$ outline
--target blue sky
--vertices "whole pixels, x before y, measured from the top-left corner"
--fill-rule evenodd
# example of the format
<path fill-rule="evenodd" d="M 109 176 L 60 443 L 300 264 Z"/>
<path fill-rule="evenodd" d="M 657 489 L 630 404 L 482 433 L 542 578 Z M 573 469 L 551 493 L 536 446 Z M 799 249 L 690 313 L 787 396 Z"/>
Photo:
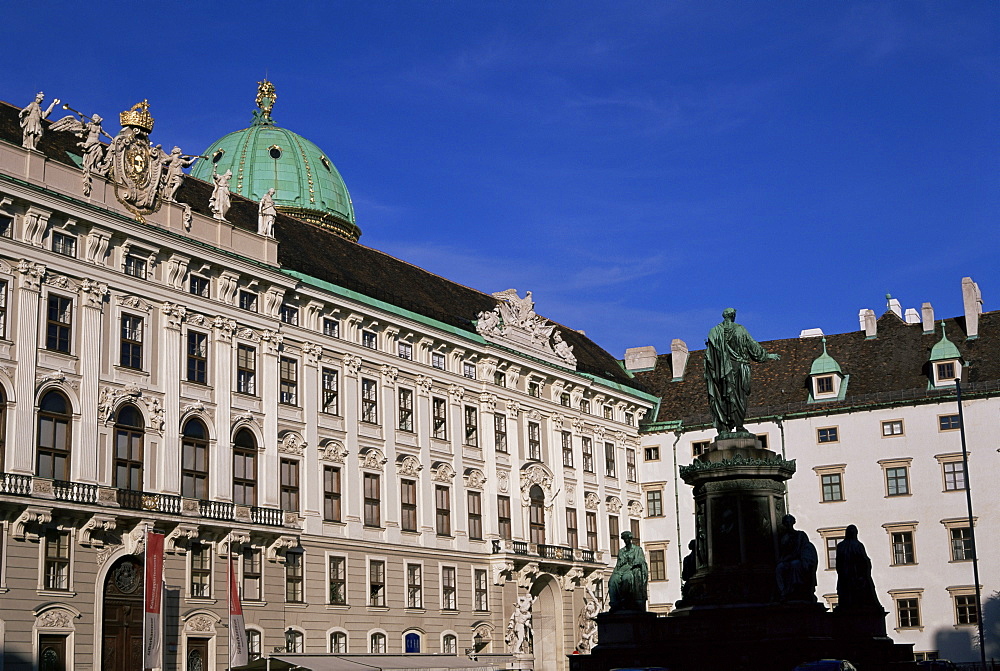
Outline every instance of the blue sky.
<path fill-rule="evenodd" d="M 821 327 L 828 333 L 857 330 L 860 307 L 883 312 L 887 291 L 911 308 L 930 300 L 940 317 L 961 314 L 961 277 L 970 275 L 981 285 L 987 310 L 1000 302 L 998 151 L 1000 2 L 965 2 L 587 2 L 471 1 L 397 2 L 6 3 L 6 53 L 0 98 L 23 107 L 38 89 L 106 119 L 146 97 L 157 121 L 153 141 L 195 152 L 249 121 L 257 82 L 267 73 L 278 89 L 275 121 L 312 139 L 333 159 L 352 193 L 363 243 L 485 292 L 532 289 L 539 313 L 585 332 L 618 357 L 630 346 L 652 345 L 665 353 L 674 337 L 697 349 L 725 306 L 739 308 L 739 318 L 759 340 L 797 336 L 802 328 Z"/>

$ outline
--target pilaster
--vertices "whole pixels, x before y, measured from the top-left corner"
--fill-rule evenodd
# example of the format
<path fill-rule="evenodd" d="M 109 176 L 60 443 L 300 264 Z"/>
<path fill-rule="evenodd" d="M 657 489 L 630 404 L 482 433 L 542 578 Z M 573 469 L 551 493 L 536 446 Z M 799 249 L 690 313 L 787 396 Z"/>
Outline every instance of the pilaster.
<path fill-rule="evenodd" d="M 161 450 L 162 455 L 157 466 L 159 470 L 158 477 L 161 491 L 174 494 L 180 494 L 180 480 L 181 448 L 179 420 L 180 416 L 180 379 L 182 367 L 182 348 L 181 329 L 186 316 L 186 308 L 166 301 L 161 307 L 160 311 L 162 339 L 158 354 L 160 379 L 164 395 L 164 433 Z"/>
<path fill-rule="evenodd" d="M 16 266 L 19 275 L 18 286 L 14 306 L 17 311 L 16 351 L 17 359 L 16 380 L 17 408 L 14 434 L 33 446 L 35 433 L 34 426 L 35 392 L 37 360 L 37 349 L 40 345 L 38 332 L 40 303 L 40 285 L 47 268 L 42 264 L 22 259 Z M 10 473 L 30 474 L 34 473 L 33 448 L 8 450 L 6 467 Z"/>
<path fill-rule="evenodd" d="M 98 407 L 99 393 L 100 363 L 102 359 L 102 318 L 105 297 L 108 293 L 108 285 L 84 279 L 79 291 L 79 307 L 80 353 L 80 411 L 82 419 L 77 428 L 79 439 L 74 442 L 79 451 L 73 460 L 73 468 L 79 481 L 86 483 L 97 483 L 99 413 Z"/>
<path fill-rule="evenodd" d="M 270 507 L 279 507 L 280 476 L 277 446 L 279 397 L 277 387 L 279 375 L 279 351 L 282 340 L 281 334 L 266 330 L 261 336 L 260 344 L 262 361 L 260 378 L 258 382 L 257 392 L 260 398 L 263 415 L 263 460 L 258 462 L 258 476 L 259 506 Z"/>
<path fill-rule="evenodd" d="M 215 434 L 216 442 L 211 469 L 213 476 L 210 481 L 209 493 L 211 500 L 232 501 L 232 457 L 231 442 L 232 404 L 231 397 L 234 384 L 233 369 L 234 346 L 233 336 L 236 326 L 235 321 L 217 315 L 213 324 L 213 351 L 209 354 L 214 355 L 215 364 L 214 379 L 216 392 L 214 396 L 217 406 Z"/>

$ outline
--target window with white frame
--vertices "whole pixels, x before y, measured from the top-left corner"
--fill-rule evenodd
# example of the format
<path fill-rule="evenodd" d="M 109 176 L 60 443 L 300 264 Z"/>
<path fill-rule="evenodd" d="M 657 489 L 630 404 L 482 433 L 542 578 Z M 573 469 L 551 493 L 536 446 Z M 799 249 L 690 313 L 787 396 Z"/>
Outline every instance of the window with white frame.
<path fill-rule="evenodd" d="M 960 415 L 956 414 L 950 414 L 946 415 L 941 415 L 938 417 L 939 431 L 951 431 L 960 429 L 961 425 L 960 420 Z"/>
<path fill-rule="evenodd" d="M 451 519 L 450 488 L 442 485 L 435 485 L 435 492 L 436 518 L 436 531 L 439 536 L 451 536 Z"/>
<path fill-rule="evenodd" d="M 463 362 L 463 376 L 469 379 L 476 379 L 476 368 L 474 363 L 468 362 Z"/>
<path fill-rule="evenodd" d="M 496 371 L 494 374 L 494 385 L 502 387 L 506 387 L 506 374 L 502 371 Z"/>
<path fill-rule="evenodd" d="M 979 621 L 979 611 L 977 604 L 975 590 L 975 586 L 971 585 L 957 586 L 947 588 L 953 602 L 954 622 L 956 627 L 977 625 Z"/>
<path fill-rule="evenodd" d="M 7 295 L 8 283 L 4 280 L 0 280 L 0 339 L 6 339 Z"/>
<path fill-rule="evenodd" d="M 973 534 L 967 517 L 943 519 L 941 522 L 945 527 L 948 534 L 950 561 L 955 562 L 971 561 L 973 557 Z M 973 518 L 974 524 L 979 518 Z"/>
<path fill-rule="evenodd" d="M 207 378 L 208 338 L 207 334 L 189 330 L 187 334 L 187 381 L 199 384 L 207 384 Z"/>
<path fill-rule="evenodd" d="M 886 486 L 886 497 L 903 496 L 911 494 L 909 480 L 909 466 L 912 460 L 909 457 L 904 459 L 897 459 L 879 460 L 879 464 L 883 469 Z"/>
<path fill-rule="evenodd" d="M 536 422 L 528 422 L 528 450 L 527 459 L 539 461 L 542 459 L 541 448 L 541 442 L 540 425 Z"/>
<path fill-rule="evenodd" d="M 432 437 L 438 439 L 447 440 L 447 403 L 445 399 L 436 397 L 432 399 Z"/>
<path fill-rule="evenodd" d="M 482 496 L 480 492 L 476 491 L 467 491 L 468 521 L 468 535 L 471 540 L 483 540 L 482 512 Z"/>
<path fill-rule="evenodd" d="M 897 622 L 897 629 L 917 629 L 922 628 L 922 621 L 920 607 L 920 603 L 923 589 L 916 590 L 890 590 L 890 594 L 894 602 L 896 608 Z"/>
<path fill-rule="evenodd" d="M 334 654 L 347 654 L 348 650 L 348 638 L 347 633 L 340 631 L 335 631 L 330 633 L 329 639 L 330 641 L 330 652 Z"/>
<path fill-rule="evenodd" d="M 298 405 L 298 398 L 297 394 L 298 382 L 298 363 L 296 359 L 289 357 L 279 357 L 279 403 L 294 406 Z"/>
<path fill-rule="evenodd" d="M 474 610 L 484 612 L 489 610 L 488 595 L 488 586 L 487 571 L 484 569 L 474 569 Z"/>
<path fill-rule="evenodd" d="M 376 607 L 385 607 L 386 603 L 385 586 L 385 560 L 369 560 L 369 596 L 368 605 Z"/>
<path fill-rule="evenodd" d="M 560 432 L 563 466 L 573 468 L 573 457 L 572 434 L 567 431 Z"/>
<path fill-rule="evenodd" d="M 288 304 L 282 304 L 279 309 L 279 318 L 281 322 L 291 325 L 299 325 L 299 310 L 298 308 Z"/>
<path fill-rule="evenodd" d="M 44 568 L 43 573 L 44 579 L 43 586 L 45 590 L 62 591 L 68 591 L 70 587 L 70 563 L 71 541 L 69 532 L 65 531 L 55 530 L 46 533 L 44 537 Z"/>
<path fill-rule="evenodd" d="M 144 327 L 142 317 L 122 313 L 120 323 L 120 356 L 119 363 L 122 367 L 141 370 L 143 362 L 143 335 Z"/>
<path fill-rule="evenodd" d="M 236 392 L 252 395 L 256 395 L 256 349 L 250 345 L 238 344 L 237 351 Z"/>
<path fill-rule="evenodd" d="M 339 415 L 339 375 L 337 370 L 328 368 L 323 368 L 321 377 L 322 391 L 322 404 L 321 411 L 328 414 Z"/>
<path fill-rule="evenodd" d="M 347 559 L 343 556 L 328 556 L 328 603 L 332 605 L 347 605 L 346 570 Z"/>
<path fill-rule="evenodd" d="M 585 414 L 591 414 L 591 404 L 590 400 L 586 399 L 581 399 L 580 404 L 580 411 Z"/>
<path fill-rule="evenodd" d="M 706 453 L 710 445 L 710 441 L 695 441 L 691 443 L 692 451 L 692 457 L 697 457 L 702 455 Z"/>
<path fill-rule="evenodd" d="M 252 312 L 257 312 L 258 296 L 256 292 L 248 290 L 240 290 L 238 296 L 238 305 L 240 309 Z"/>
<path fill-rule="evenodd" d="M 507 420 L 506 415 L 498 413 L 494 415 L 494 426 L 495 448 L 497 452 L 508 453 L 507 434 Z"/>
<path fill-rule="evenodd" d="M 646 491 L 646 512 L 648 517 L 659 517 L 663 516 L 663 489 L 650 489 Z"/>
<path fill-rule="evenodd" d="M 412 360 L 413 356 L 412 354 L 413 350 L 412 345 L 413 344 L 402 341 L 397 342 L 397 352 L 399 357 L 406 360 Z"/>
<path fill-rule="evenodd" d="M 334 522 L 340 522 L 342 513 L 341 468 L 329 465 L 323 465 L 323 492 L 324 520 Z"/>
<path fill-rule="evenodd" d="M 77 253 L 77 240 L 76 236 L 56 231 L 52 232 L 51 245 L 52 251 L 58 254 L 75 258 Z"/>
<path fill-rule="evenodd" d="M 567 407 L 571 407 L 571 395 L 567 392 L 561 392 L 559 398 L 559 402 L 561 406 Z"/>
<path fill-rule="evenodd" d="M 464 406 L 464 444 L 468 446 L 478 447 L 478 409 L 473 406 Z"/>
<path fill-rule="evenodd" d="M 945 492 L 956 491 L 964 491 L 967 486 L 966 472 L 961 453 L 937 455 L 935 456 L 942 468 L 943 482 Z"/>
<path fill-rule="evenodd" d="M 403 531 L 416 532 L 418 523 L 417 512 L 418 499 L 417 484 L 416 480 L 406 479 L 401 479 L 400 484 L 401 516 L 400 526 Z"/>
<path fill-rule="evenodd" d="M 260 548 L 244 547 L 240 554 L 242 562 L 242 599 L 246 601 L 261 601 L 263 594 L 263 577 L 262 552 Z"/>
<path fill-rule="evenodd" d="M 534 397 L 540 397 L 541 393 L 541 384 L 537 381 L 529 381 L 528 386 L 528 392 L 529 396 Z"/>
<path fill-rule="evenodd" d="M 648 446 L 644 447 L 644 461 L 660 461 L 660 450 L 659 446 Z"/>
<path fill-rule="evenodd" d="M 370 424 L 378 424 L 378 386 L 375 380 L 366 378 L 362 378 L 361 383 L 361 402 L 362 406 L 361 421 Z"/>
<path fill-rule="evenodd" d="M 285 601 L 288 603 L 304 603 L 304 553 L 296 550 L 290 550 L 286 553 L 285 560 Z"/>
<path fill-rule="evenodd" d="M 445 634 L 442 639 L 442 650 L 443 654 L 457 655 L 458 645 L 456 636 L 452 634 Z"/>
<path fill-rule="evenodd" d="M 69 353 L 71 348 L 71 338 L 73 303 L 72 299 L 53 294 L 49 294 L 47 301 L 46 349 L 59 352 Z"/>
<path fill-rule="evenodd" d="M 498 534 L 501 539 L 511 540 L 512 536 L 511 507 L 510 497 L 501 495 L 498 495 L 497 499 L 498 507 Z"/>
<path fill-rule="evenodd" d="M 192 598 L 211 598 L 212 555 L 210 546 L 197 541 L 192 541 L 188 546 L 189 564 L 189 593 Z"/>
<path fill-rule="evenodd" d="M 908 522 L 904 523 L 891 523 L 882 525 L 890 536 L 891 566 L 897 566 L 912 565 L 917 563 L 915 549 L 915 536 L 916 522 Z"/>
<path fill-rule="evenodd" d="M 446 360 L 444 354 L 437 352 L 433 352 L 431 355 L 431 364 L 433 368 L 440 370 L 446 370 Z"/>
<path fill-rule="evenodd" d="M 593 443 L 592 438 L 586 436 L 581 437 L 582 459 L 582 467 L 584 472 L 594 473 L 594 460 Z"/>
<path fill-rule="evenodd" d="M 613 406 L 609 405 L 605 405 L 603 408 L 603 417 L 610 420 L 614 419 L 614 410 Z"/>
<path fill-rule="evenodd" d="M 340 338 L 340 321 L 336 319 L 328 317 L 324 317 L 322 321 L 322 331 L 323 335 L 335 338 Z"/>
<path fill-rule="evenodd" d="M 369 652 L 372 654 L 385 654 L 387 651 L 387 638 L 385 634 L 380 632 L 375 632 L 370 635 L 370 639 Z"/>
<path fill-rule="evenodd" d="M 413 412 L 413 390 L 401 387 L 398 390 L 398 430 L 411 433 L 414 431 Z"/>
<path fill-rule="evenodd" d="M 300 653 L 304 652 L 304 634 L 298 630 L 288 629 L 285 633 L 285 652 L 292 653 Z"/>
<path fill-rule="evenodd" d="M 261 658 L 262 654 L 262 635 L 260 631 L 253 629 L 245 629 L 246 635 L 248 657 L 248 661 L 253 661 Z"/>
<path fill-rule="evenodd" d="M 830 427 L 817 428 L 817 443 L 832 443 L 839 442 L 839 434 L 838 427 L 834 426 Z"/>
<path fill-rule="evenodd" d="M 649 581 L 664 581 L 667 579 L 666 574 L 666 560 L 665 549 L 649 549 L 648 553 L 649 557 L 648 569 Z"/>
<path fill-rule="evenodd" d="M 845 500 L 844 475 L 847 464 L 832 464 L 834 465 L 818 466 L 813 469 L 819 477 L 820 482 L 821 502 L 837 502 Z"/>
<path fill-rule="evenodd" d="M 206 298 L 210 298 L 210 279 L 193 273 L 189 275 L 188 290 L 190 294 L 200 296 Z"/>
<path fill-rule="evenodd" d="M 124 270 L 125 274 L 136 278 L 143 279 L 147 279 L 147 259 L 134 254 L 127 254 L 124 263 Z"/>
<path fill-rule="evenodd" d="M 881 422 L 882 436 L 885 437 L 889 437 L 903 435 L 903 420 L 890 420 Z"/>
<path fill-rule="evenodd" d="M 422 569 L 422 564 L 411 563 L 406 565 L 407 587 L 407 608 L 416 609 L 423 609 Z"/>
<path fill-rule="evenodd" d="M 606 465 L 605 472 L 607 477 L 613 478 L 617 478 L 617 473 L 615 449 L 614 443 L 610 442 L 604 442 L 605 467 Z"/>
<path fill-rule="evenodd" d="M 626 478 L 628 482 L 637 482 L 636 451 L 632 448 L 626 448 Z"/>
<path fill-rule="evenodd" d="M 371 349 L 377 349 L 377 336 L 375 332 L 368 330 L 362 330 L 362 346 Z"/>
<path fill-rule="evenodd" d="M 380 478 L 379 474 L 369 473 L 363 473 L 364 520 L 364 525 L 370 527 L 381 527 L 380 507 L 381 503 L 380 488 Z"/>
<path fill-rule="evenodd" d="M 297 459 L 281 458 L 279 463 L 280 477 L 280 499 L 279 497 L 280 508 L 285 511 L 299 512 L 300 477 L 299 472 L 299 462 Z"/>
<path fill-rule="evenodd" d="M 452 566 L 443 566 L 441 569 L 442 601 L 441 606 L 442 610 L 457 610 L 457 569 Z"/>

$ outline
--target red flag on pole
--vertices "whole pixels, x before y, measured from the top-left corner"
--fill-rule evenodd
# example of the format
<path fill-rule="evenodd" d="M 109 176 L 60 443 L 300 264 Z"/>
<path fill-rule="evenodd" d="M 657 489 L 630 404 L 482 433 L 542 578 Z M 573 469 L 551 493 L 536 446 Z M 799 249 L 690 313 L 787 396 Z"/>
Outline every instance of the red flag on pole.
<path fill-rule="evenodd" d="M 157 669 L 162 667 L 162 602 L 164 533 L 147 531 L 145 549 L 145 592 L 144 597 L 143 666 L 147 669 Z"/>
<path fill-rule="evenodd" d="M 245 625 L 239 594 L 237 588 L 236 576 L 233 559 L 229 559 L 229 595 L 230 607 L 229 630 L 230 667 L 248 664 L 248 652 Z"/>

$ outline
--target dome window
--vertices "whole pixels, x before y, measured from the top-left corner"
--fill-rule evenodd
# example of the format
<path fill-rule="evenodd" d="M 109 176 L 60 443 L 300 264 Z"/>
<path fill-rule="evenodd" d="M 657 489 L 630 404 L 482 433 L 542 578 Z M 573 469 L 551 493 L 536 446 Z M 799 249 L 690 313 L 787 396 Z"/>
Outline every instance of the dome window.
<path fill-rule="evenodd" d="M 269 154 L 271 158 L 277 160 L 281 158 L 282 154 L 282 149 L 276 145 L 272 145 L 269 149 Z"/>
<path fill-rule="evenodd" d="M 941 321 L 941 340 L 932 348 L 929 360 L 931 367 L 931 373 L 930 386 L 937 387 L 953 385 L 957 379 L 961 379 L 963 363 L 962 355 L 958 349 L 947 337 L 945 330 L 945 322 Z"/>
<path fill-rule="evenodd" d="M 332 172 L 332 166 L 329 160 L 325 156 L 321 155 L 320 160 L 322 164 L 328 172 Z"/>
<path fill-rule="evenodd" d="M 823 353 L 813 361 L 810 371 L 810 402 L 833 400 L 843 400 L 849 377 L 843 373 L 839 364 L 827 351 L 826 337 L 822 339 Z"/>
<path fill-rule="evenodd" d="M 220 160 L 221 160 L 225 153 L 225 149 L 218 149 L 212 156 L 212 164 L 218 164 Z"/>

